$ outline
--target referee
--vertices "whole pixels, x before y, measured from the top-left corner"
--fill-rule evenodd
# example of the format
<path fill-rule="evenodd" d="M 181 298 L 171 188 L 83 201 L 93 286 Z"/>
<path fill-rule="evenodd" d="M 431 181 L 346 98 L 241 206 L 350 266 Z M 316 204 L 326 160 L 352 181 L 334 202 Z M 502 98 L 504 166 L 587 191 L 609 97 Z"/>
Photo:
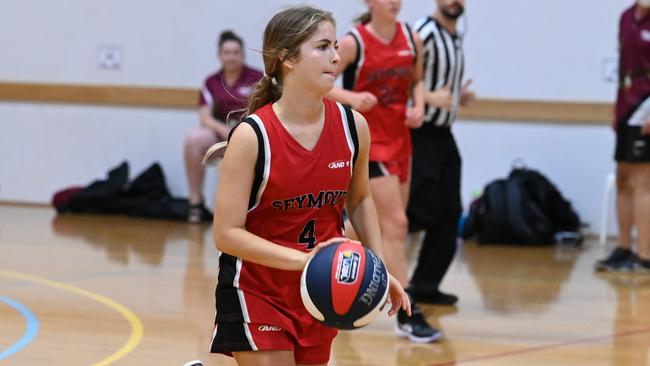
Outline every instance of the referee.
<path fill-rule="evenodd" d="M 435 0 L 438 6 L 434 15 L 424 17 L 415 23 L 415 28 L 424 42 L 424 78 L 426 93 L 425 121 L 422 127 L 412 131 L 413 155 L 413 166 L 410 201 L 408 206 L 409 232 L 426 230 L 415 271 L 411 280 L 410 292 L 418 302 L 453 306 L 458 300 L 457 296 L 440 292 L 439 286 L 451 263 L 456 251 L 457 226 L 461 212 L 460 186 L 461 180 L 461 159 L 451 129 L 457 117 L 459 105 L 466 105 L 476 98 L 469 88 L 470 80 L 463 84 L 464 59 L 460 37 L 457 32 L 457 21 L 464 11 L 464 0 Z"/>

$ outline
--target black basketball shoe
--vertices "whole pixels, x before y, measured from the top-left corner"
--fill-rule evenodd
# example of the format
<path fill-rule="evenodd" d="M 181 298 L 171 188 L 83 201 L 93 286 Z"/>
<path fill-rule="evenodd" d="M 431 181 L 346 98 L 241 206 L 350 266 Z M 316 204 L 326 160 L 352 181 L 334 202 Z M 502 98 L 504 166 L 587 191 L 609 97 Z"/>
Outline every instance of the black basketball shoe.
<path fill-rule="evenodd" d="M 438 330 L 430 326 L 425 319 L 420 308 L 414 304 L 412 306 L 412 316 L 409 318 L 404 310 L 400 309 L 397 314 L 397 324 L 395 330 L 396 334 L 401 337 L 408 338 L 411 342 L 418 343 L 427 343 L 432 342 L 442 337 L 442 333 Z"/>
<path fill-rule="evenodd" d="M 623 272 L 632 270 L 636 261 L 636 257 L 632 251 L 628 249 L 617 247 L 610 255 L 610 256 L 604 259 L 597 262 L 595 266 L 595 271 L 604 271 Z"/>
<path fill-rule="evenodd" d="M 442 292 L 439 290 L 433 293 L 420 293 L 416 291 L 413 292 L 413 296 L 417 302 L 421 303 L 438 305 L 453 306 L 458 302 L 458 298 L 456 295 Z"/>
<path fill-rule="evenodd" d="M 634 265 L 634 271 L 637 272 L 642 273 L 646 273 L 650 274 L 650 260 L 645 260 L 640 258 L 639 257 Z"/>

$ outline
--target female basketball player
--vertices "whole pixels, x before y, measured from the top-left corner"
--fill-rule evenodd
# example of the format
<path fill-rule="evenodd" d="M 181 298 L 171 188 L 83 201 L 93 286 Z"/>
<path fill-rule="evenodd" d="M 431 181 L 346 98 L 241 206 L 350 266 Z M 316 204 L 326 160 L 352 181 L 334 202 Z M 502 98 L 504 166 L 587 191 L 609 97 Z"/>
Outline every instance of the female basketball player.
<path fill-rule="evenodd" d="M 422 80 L 422 42 L 417 33 L 412 31 L 406 24 L 396 21 L 402 0 L 365 0 L 370 11 L 359 19 L 359 24 L 341 40 L 339 52 L 341 59 L 337 66 L 337 74 L 342 72 L 344 89 L 334 88 L 329 96 L 362 112 L 368 123 L 372 140 L 369 157 L 370 163 L 369 169 L 371 191 L 378 213 L 383 239 L 383 251 L 391 254 L 387 258 L 387 267 L 399 280 L 405 288 L 408 284 L 408 279 L 405 247 L 408 234 L 408 222 L 405 210 L 408 200 L 412 149 L 409 127 L 417 128 L 422 125 L 424 114 L 424 88 Z M 396 333 L 418 343 L 430 342 L 440 337 L 441 333 L 428 324 L 414 305 L 414 316 L 409 318 L 404 312 L 398 312 Z M 413 107 L 408 107 L 409 97 L 413 99 Z"/>
<path fill-rule="evenodd" d="M 221 167 L 219 190 L 215 206 L 215 242 L 221 252 L 216 299 L 216 325 L 211 352 L 232 354 L 240 365 L 286 365 L 327 364 L 336 330 L 321 325 L 308 314 L 300 298 L 300 274 L 309 258 L 334 238 L 343 236 L 341 224 L 344 203 L 354 227 L 365 244 L 382 257 L 381 238 L 376 213 L 368 187 L 368 155 L 370 139 L 365 119 L 359 114 L 323 97 L 334 86 L 336 66 L 340 59 L 336 49 L 335 23 L 331 13 L 305 6 L 289 9 L 276 14 L 267 25 L 264 35 L 263 53 L 265 75 L 249 99 L 248 111 L 253 113 L 233 130 Z M 395 278 L 389 275 L 392 316 L 400 308 L 410 312 L 408 296 Z"/>

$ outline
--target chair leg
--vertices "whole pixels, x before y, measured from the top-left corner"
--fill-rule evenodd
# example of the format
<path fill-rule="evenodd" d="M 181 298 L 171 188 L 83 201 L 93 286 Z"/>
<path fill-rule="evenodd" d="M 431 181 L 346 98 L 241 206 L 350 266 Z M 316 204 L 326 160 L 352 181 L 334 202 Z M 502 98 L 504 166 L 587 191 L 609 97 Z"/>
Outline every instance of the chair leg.
<path fill-rule="evenodd" d="M 603 194 L 601 217 L 600 229 L 599 236 L 599 242 L 600 246 L 605 246 L 607 242 L 607 237 L 609 226 L 609 213 L 611 210 L 611 205 L 612 197 L 614 193 L 615 189 L 616 175 L 613 173 L 611 173 L 607 176 Z"/>

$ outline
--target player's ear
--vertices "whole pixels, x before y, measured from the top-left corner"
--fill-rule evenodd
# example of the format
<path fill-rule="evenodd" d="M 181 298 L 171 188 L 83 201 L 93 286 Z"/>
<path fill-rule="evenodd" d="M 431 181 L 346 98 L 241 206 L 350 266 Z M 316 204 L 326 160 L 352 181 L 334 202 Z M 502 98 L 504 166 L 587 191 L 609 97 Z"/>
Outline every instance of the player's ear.
<path fill-rule="evenodd" d="M 280 52 L 279 57 L 281 62 L 283 66 L 289 70 L 293 69 L 294 67 L 294 62 L 293 58 L 289 57 L 289 59 L 287 56 L 289 51 L 285 48 Z"/>

